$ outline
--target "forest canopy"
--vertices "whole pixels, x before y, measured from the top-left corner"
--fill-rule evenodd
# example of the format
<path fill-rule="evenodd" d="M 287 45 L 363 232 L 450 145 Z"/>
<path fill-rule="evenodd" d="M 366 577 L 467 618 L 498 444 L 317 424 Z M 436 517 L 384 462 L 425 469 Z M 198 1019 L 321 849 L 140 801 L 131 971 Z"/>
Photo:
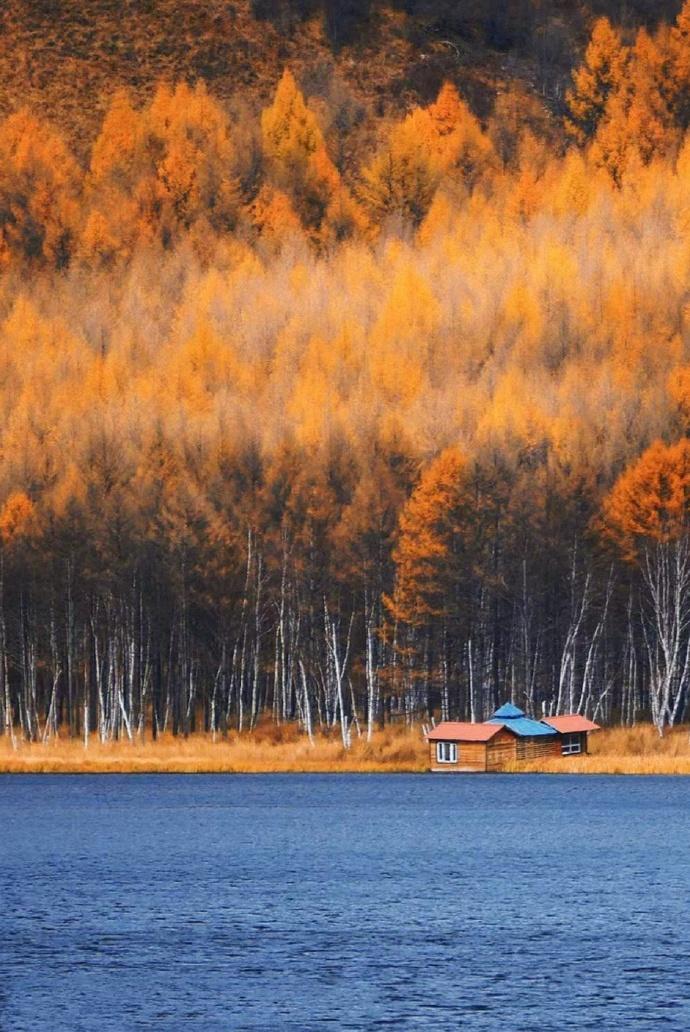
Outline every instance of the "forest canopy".
<path fill-rule="evenodd" d="M 626 722 L 650 715 L 660 729 L 686 716 L 690 659 L 690 551 L 688 547 L 690 386 L 690 3 L 670 23 L 647 24 L 635 32 L 596 17 L 558 113 L 519 83 L 501 91 L 482 115 L 448 78 L 428 101 L 366 122 L 347 93 L 313 96 L 291 66 L 276 74 L 272 95 L 260 111 L 218 97 L 205 81 L 161 81 L 146 99 L 125 88 L 114 91 L 87 155 L 75 150 L 57 124 L 21 104 L 0 121 L 0 712 L 6 733 L 46 738 L 62 729 L 112 736 L 253 726 L 261 716 L 338 727 L 346 745 L 352 728 L 390 719 L 484 716 L 508 696 L 535 712 L 565 710 Z"/>

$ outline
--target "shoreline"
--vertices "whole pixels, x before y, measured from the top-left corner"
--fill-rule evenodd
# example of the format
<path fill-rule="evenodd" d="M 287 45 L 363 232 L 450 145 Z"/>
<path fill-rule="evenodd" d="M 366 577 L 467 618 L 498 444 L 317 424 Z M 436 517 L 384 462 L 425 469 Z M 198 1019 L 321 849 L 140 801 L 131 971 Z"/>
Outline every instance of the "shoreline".
<path fill-rule="evenodd" d="M 157 739 L 111 741 L 103 744 L 94 734 L 85 749 L 83 741 L 60 736 L 45 743 L 30 743 L 17 738 L 14 748 L 8 736 L 0 737 L 0 774 L 156 774 L 375 773 L 428 773 L 428 751 L 420 728 L 389 727 L 375 732 L 370 742 L 353 734 L 351 749 L 344 749 L 338 732 L 316 735 L 313 744 L 293 725 L 261 725 L 252 732 L 234 733 L 213 742 L 210 735 L 198 733 L 185 738 L 165 734 Z M 553 758 L 514 766 L 508 773 L 523 774 L 557 774 L 660 776 L 690 776 L 690 735 L 687 727 L 677 727 L 661 738 L 650 724 L 628 728 L 606 728 L 592 736 L 588 756 Z"/>

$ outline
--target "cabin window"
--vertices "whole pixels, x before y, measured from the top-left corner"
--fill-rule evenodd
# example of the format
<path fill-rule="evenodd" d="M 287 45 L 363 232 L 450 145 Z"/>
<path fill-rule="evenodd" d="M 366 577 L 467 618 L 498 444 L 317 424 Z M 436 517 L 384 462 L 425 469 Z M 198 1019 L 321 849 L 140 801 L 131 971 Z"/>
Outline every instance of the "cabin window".
<path fill-rule="evenodd" d="M 579 754 L 582 750 L 582 743 L 581 736 L 579 733 L 563 734 L 562 741 L 562 755 L 568 755 Z"/>
<path fill-rule="evenodd" d="M 458 756 L 458 748 L 456 743 L 448 742 L 437 742 L 437 761 L 440 763 L 456 763 Z"/>

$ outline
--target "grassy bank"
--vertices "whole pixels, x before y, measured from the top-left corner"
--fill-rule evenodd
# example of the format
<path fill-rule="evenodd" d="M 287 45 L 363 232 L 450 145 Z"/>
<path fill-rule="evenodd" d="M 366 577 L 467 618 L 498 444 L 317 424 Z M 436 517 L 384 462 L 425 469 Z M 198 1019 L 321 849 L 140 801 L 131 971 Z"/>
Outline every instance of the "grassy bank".
<path fill-rule="evenodd" d="M 352 749 L 344 750 L 338 734 L 317 736 L 313 745 L 294 727 L 265 725 L 252 732 L 213 741 L 209 736 L 198 734 L 185 739 L 166 735 L 154 740 L 101 743 L 94 735 L 85 749 L 82 742 L 61 737 L 44 744 L 17 740 L 15 749 L 7 737 L 0 738 L 0 773 L 146 773 L 381 772 L 422 772 L 428 768 L 428 752 L 419 727 L 411 730 L 395 727 L 376 732 L 371 743 L 353 733 Z M 521 772 L 613 774 L 690 774 L 690 732 L 688 727 L 677 728 L 660 739 L 654 727 L 643 725 L 633 728 L 613 728 L 591 735 L 588 757 L 556 758 L 519 766 Z"/>
<path fill-rule="evenodd" d="M 371 743 L 353 733 L 351 749 L 344 750 L 339 733 L 316 736 L 313 744 L 293 726 L 267 726 L 240 735 L 234 732 L 226 739 L 219 737 L 214 742 L 209 735 L 195 734 L 186 739 L 166 734 L 154 740 L 101 743 L 97 736 L 92 736 L 85 750 L 83 742 L 61 738 L 43 744 L 17 741 L 15 749 L 6 737 L 0 738 L 0 772 L 9 773 L 157 773 L 369 772 L 418 772 L 426 769 L 428 752 L 420 729 L 390 728 L 376 732 Z"/>
<path fill-rule="evenodd" d="M 656 729 L 652 725 L 645 724 L 630 728 L 621 727 L 602 730 L 590 735 L 589 752 L 588 756 L 560 757 L 519 765 L 522 772 L 650 775 L 654 774 L 675 775 L 690 775 L 690 729 L 686 726 L 675 728 L 660 738 Z"/>

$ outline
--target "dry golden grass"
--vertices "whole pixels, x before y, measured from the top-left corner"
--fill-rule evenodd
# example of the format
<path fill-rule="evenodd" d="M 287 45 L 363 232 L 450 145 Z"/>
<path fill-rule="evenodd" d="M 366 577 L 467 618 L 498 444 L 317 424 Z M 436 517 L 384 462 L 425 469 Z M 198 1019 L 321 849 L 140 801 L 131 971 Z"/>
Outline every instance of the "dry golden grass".
<path fill-rule="evenodd" d="M 657 731 L 652 725 L 643 724 L 630 728 L 621 727 L 602 730 L 591 735 L 589 742 L 589 755 L 548 759 L 521 764 L 518 769 L 523 772 L 649 775 L 653 774 L 674 775 L 690 775 L 690 730 L 687 726 L 675 728 L 660 738 Z"/>
<path fill-rule="evenodd" d="M 16 750 L 5 736 L 0 739 L 0 773 L 211 773 L 330 772 L 416 772 L 426 770 L 428 752 L 420 728 L 408 729 L 395 727 L 377 731 L 371 743 L 353 734 L 352 748 L 344 750 L 338 734 L 316 736 L 314 745 L 293 726 L 274 727 L 264 724 L 251 733 L 231 734 L 227 740 L 218 737 L 214 743 L 209 735 L 197 734 L 186 739 L 169 735 L 153 740 L 102 743 L 93 735 L 86 750 L 82 742 L 62 738 L 43 744 L 17 741 Z"/>
<path fill-rule="evenodd" d="M 18 741 L 15 749 L 6 737 L 0 737 L 0 773 L 161 773 L 422 772 L 428 770 L 428 750 L 420 728 L 391 727 L 376 732 L 371 744 L 353 734 L 352 749 L 344 751 L 338 733 L 317 736 L 314 745 L 293 725 L 275 726 L 263 723 L 253 733 L 231 734 L 227 740 L 198 734 L 185 739 L 166 735 L 154 740 L 102 743 L 93 735 L 86 750 L 82 742 L 62 738 L 43 744 Z M 590 736 L 590 756 L 551 759 L 519 765 L 515 770 L 521 772 L 604 774 L 690 774 L 690 728 L 677 728 L 660 738 L 652 725 L 641 725 L 634 728 L 612 728 Z"/>

